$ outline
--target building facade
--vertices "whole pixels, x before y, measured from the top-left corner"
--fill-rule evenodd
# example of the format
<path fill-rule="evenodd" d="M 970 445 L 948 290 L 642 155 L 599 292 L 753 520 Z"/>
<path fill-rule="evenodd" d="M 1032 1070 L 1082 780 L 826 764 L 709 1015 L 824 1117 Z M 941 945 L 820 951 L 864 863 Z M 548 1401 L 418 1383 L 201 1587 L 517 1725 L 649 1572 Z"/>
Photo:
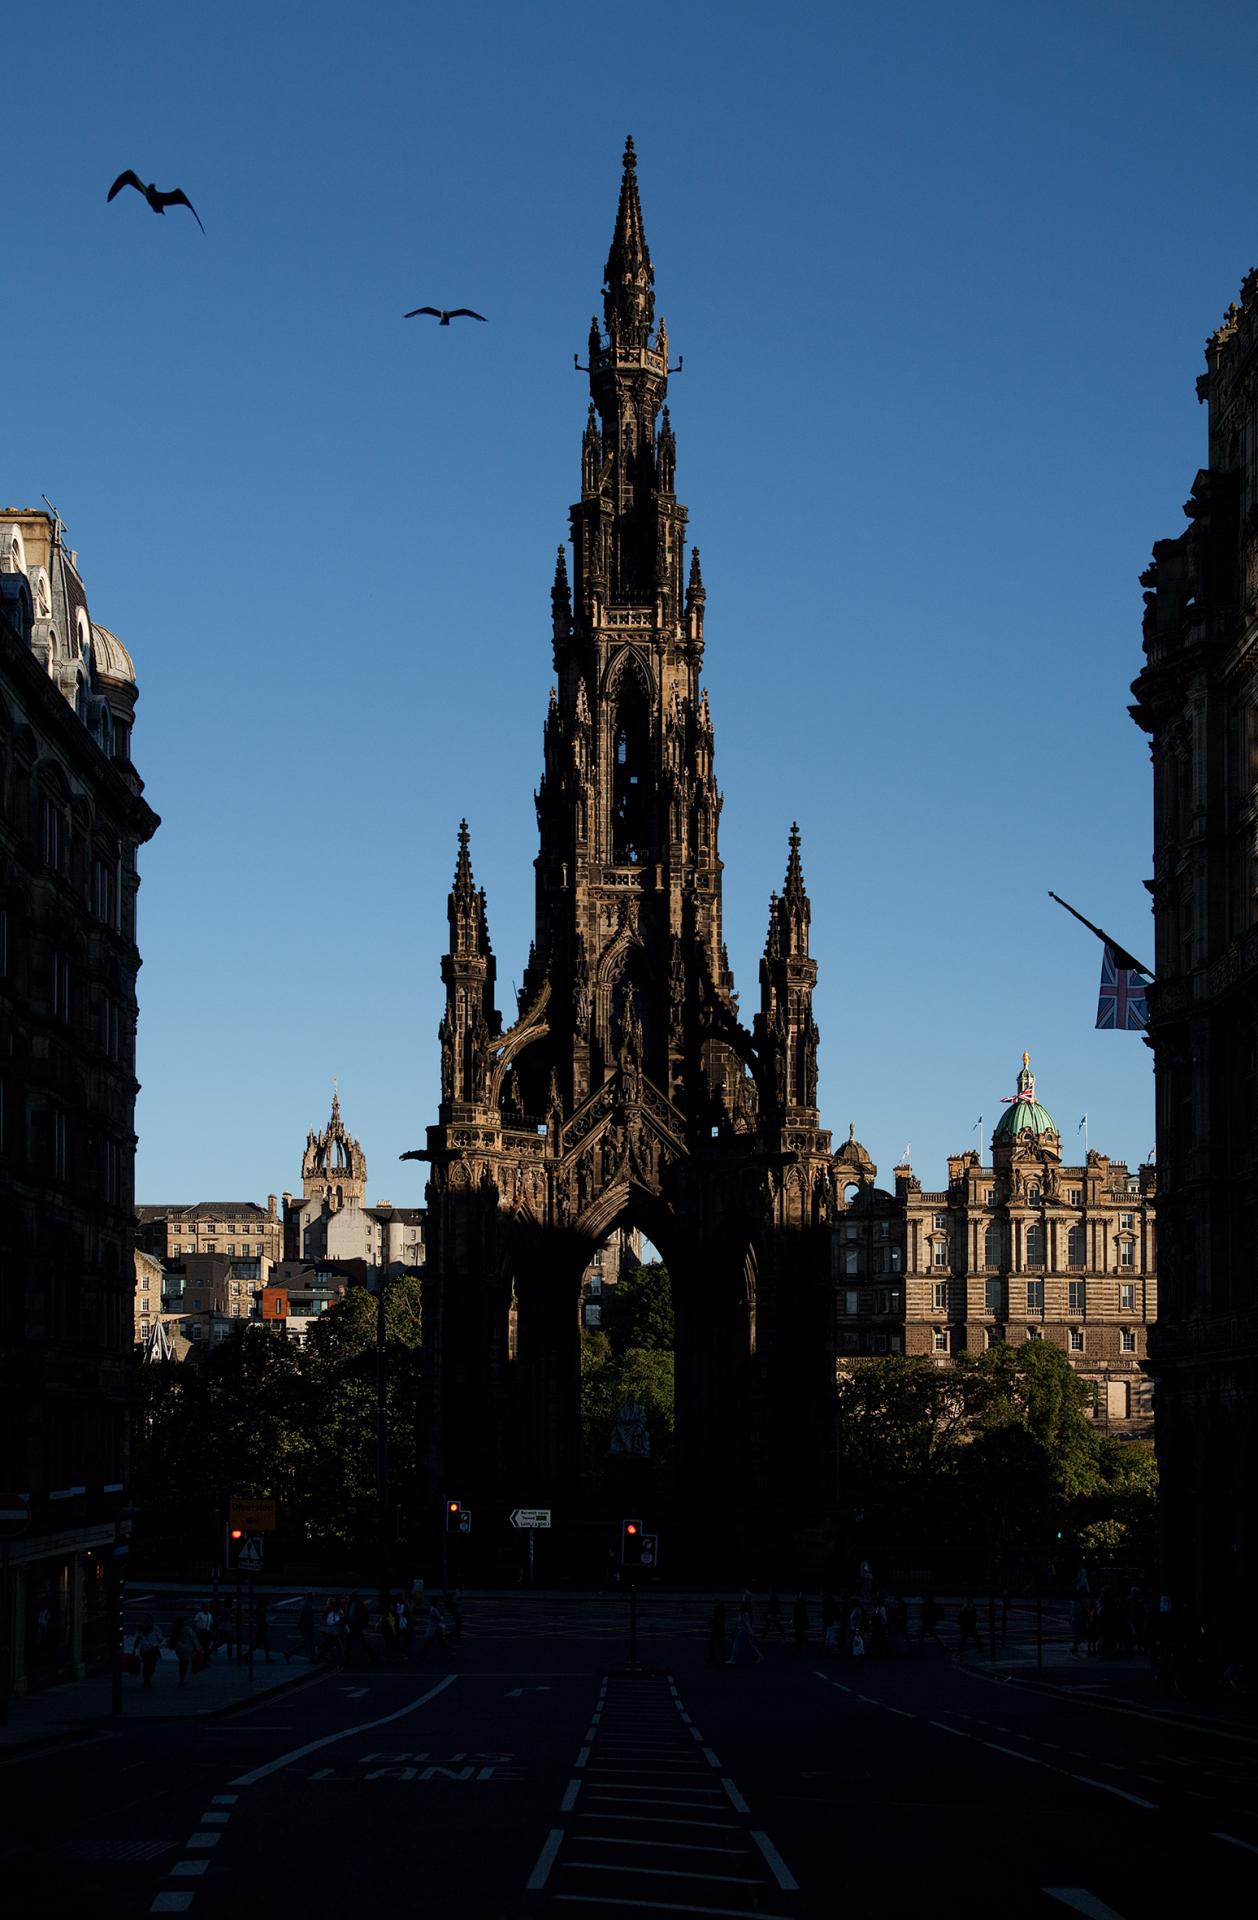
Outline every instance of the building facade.
<path fill-rule="evenodd" d="M 9 1683 L 16 1688 L 75 1672 L 106 1650 L 106 1580 L 127 1482 L 126 1383 L 134 1336 L 134 1218 L 137 852 L 158 827 L 130 755 L 137 688 L 131 659 L 114 634 L 93 622 L 74 553 L 54 514 L 8 508 L 0 512 L 0 1452 L 9 1486 L 29 1495 L 32 1520 L 9 1548 Z"/>
<path fill-rule="evenodd" d="M 265 1208 L 252 1201 L 182 1203 L 171 1205 L 142 1204 L 136 1207 L 137 1244 L 159 1259 L 173 1261 L 182 1257 L 213 1255 L 233 1258 L 264 1258 L 274 1261 L 283 1257 L 283 1223 L 275 1194 L 271 1194 Z"/>
<path fill-rule="evenodd" d="M 330 1120 L 322 1130 L 310 1129 L 303 1157 L 301 1198 L 286 1192 L 283 1197 L 284 1257 L 288 1262 L 360 1263 L 363 1275 L 417 1271 L 424 1263 L 424 1210 L 396 1207 L 388 1200 L 367 1205 L 368 1166 L 361 1143 L 349 1133 L 342 1118 L 338 1092 L 334 1091 Z"/>
<path fill-rule="evenodd" d="M 1238 1621 L 1258 1582 L 1258 1524 L 1252 1490 L 1258 1463 L 1258 1133 L 1253 1122 L 1258 1046 L 1258 276 L 1255 269 L 1206 347 L 1206 369 L 1196 387 L 1207 408 L 1207 464 L 1193 480 L 1184 532 L 1156 543 L 1145 575 L 1144 665 L 1134 685 L 1133 717 L 1149 736 L 1153 768 L 1155 983 L 1149 990 L 1149 1037 L 1155 1056 L 1162 1305 L 1147 1363 L 1156 1389 L 1156 1442 L 1162 1478 L 1166 1585 L 1174 1599 L 1220 1627 Z"/>
<path fill-rule="evenodd" d="M 853 1137 L 835 1158 L 838 1203 L 834 1231 L 837 1356 L 902 1352 L 944 1359 L 1001 1343 L 1043 1339 L 1059 1346 L 1094 1390 L 1097 1420 L 1116 1432 L 1135 1435 L 1150 1431 L 1153 1399 L 1143 1365 L 1158 1308 L 1154 1168 L 1144 1165 L 1136 1172 L 1092 1149 L 1079 1165 L 1063 1165 L 1061 1136 L 1051 1115 L 1039 1102 L 1028 1056 L 1024 1056 L 1015 1091 L 992 1135 L 988 1165 L 973 1150 L 949 1158 L 947 1188 L 925 1191 L 907 1161 L 895 1168 L 895 1193 L 877 1188 L 874 1164 Z"/>

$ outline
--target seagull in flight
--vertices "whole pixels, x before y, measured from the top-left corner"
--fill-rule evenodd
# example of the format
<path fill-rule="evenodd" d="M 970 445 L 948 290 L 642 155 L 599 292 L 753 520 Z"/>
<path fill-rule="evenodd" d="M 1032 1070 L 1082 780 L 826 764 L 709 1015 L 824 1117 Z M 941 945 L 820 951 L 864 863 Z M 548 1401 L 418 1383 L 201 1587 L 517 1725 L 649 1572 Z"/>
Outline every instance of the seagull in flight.
<path fill-rule="evenodd" d="M 430 306 L 423 306 L 404 314 L 405 319 L 421 315 L 430 315 L 437 318 L 441 326 L 448 326 L 454 317 L 469 317 L 479 321 L 485 321 L 486 317 L 470 309 L 463 308 L 448 310 L 443 310 Z"/>
<path fill-rule="evenodd" d="M 169 205 L 184 205 L 191 211 L 203 233 L 205 229 L 192 204 L 182 189 L 175 189 L 165 193 L 152 184 L 145 185 L 133 170 L 128 169 L 119 175 L 107 193 L 107 202 L 111 202 L 124 186 L 130 186 L 139 191 L 155 213 L 163 215 Z"/>

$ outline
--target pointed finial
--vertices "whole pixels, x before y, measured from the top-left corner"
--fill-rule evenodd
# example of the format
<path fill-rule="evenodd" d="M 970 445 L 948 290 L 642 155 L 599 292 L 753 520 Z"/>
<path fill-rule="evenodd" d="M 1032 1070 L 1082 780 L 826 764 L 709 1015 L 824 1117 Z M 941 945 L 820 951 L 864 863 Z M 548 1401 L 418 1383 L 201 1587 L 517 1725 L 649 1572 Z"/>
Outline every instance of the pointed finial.
<path fill-rule="evenodd" d="M 855 1128 L 854 1121 L 849 1122 L 849 1144 L 855 1144 Z"/>
<path fill-rule="evenodd" d="M 654 314 L 653 271 L 645 239 L 636 175 L 636 156 L 631 137 L 626 142 L 623 173 L 613 239 L 605 269 L 604 313 L 608 336 L 626 347 L 646 348 Z"/>
<path fill-rule="evenodd" d="M 455 888 L 471 888 L 473 879 L 470 857 L 470 836 L 467 822 L 465 818 L 460 821 L 458 832 L 458 847 L 455 872 Z"/>

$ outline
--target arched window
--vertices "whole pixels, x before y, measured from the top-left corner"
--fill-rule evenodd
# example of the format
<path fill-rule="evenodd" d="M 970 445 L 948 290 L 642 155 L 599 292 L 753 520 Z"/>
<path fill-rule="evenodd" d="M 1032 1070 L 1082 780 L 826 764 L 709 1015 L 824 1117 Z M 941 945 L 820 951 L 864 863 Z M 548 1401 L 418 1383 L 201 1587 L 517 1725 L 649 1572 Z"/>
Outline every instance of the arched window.
<path fill-rule="evenodd" d="M 1043 1266 L 1045 1262 L 1045 1231 L 1043 1225 L 1037 1222 L 1028 1226 L 1026 1234 L 1026 1260 L 1028 1266 Z"/>
<path fill-rule="evenodd" d="M 650 711 L 647 690 L 636 672 L 627 670 L 621 677 L 614 719 L 612 782 L 612 863 L 619 865 L 638 865 L 648 860 L 651 850 L 651 822 Z"/>
<path fill-rule="evenodd" d="M 1085 1263 L 1085 1249 L 1086 1239 L 1084 1227 L 1080 1224 L 1070 1226 L 1068 1233 L 1068 1265 L 1072 1267 L 1082 1267 Z"/>
<path fill-rule="evenodd" d="M 989 1268 L 999 1268 L 1006 1264 L 1005 1253 L 1006 1244 L 1004 1226 L 999 1222 L 993 1222 L 986 1228 L 984 1238 L 984 1265 Z"/>

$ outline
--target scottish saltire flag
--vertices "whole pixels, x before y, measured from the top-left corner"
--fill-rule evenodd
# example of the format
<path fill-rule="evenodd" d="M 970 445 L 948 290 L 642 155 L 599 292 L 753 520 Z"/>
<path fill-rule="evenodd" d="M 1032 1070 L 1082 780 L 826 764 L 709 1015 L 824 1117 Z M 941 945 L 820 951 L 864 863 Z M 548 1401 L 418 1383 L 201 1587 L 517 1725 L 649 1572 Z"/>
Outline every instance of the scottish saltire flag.
<path fill-rule="evenodd" d="M 1096 1022 L 1097 1029 L 1120 1030 L 1145 1030 L 1147 1026 L 1147 976 L 1136 967 L 1120 965 L 1118 961 L 1131 959 L 1107 942 L 1104 947 Z"/>

